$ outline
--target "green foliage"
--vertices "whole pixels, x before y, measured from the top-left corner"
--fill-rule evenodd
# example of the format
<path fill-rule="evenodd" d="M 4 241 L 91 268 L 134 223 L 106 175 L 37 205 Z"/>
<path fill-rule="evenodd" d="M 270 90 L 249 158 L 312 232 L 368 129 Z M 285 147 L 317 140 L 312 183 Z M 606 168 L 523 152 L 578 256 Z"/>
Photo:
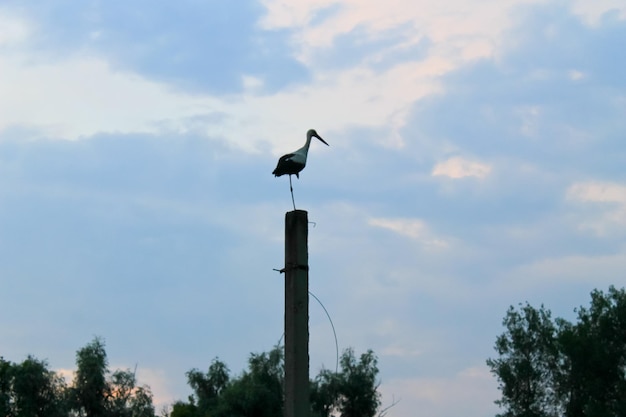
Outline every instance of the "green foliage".
<path fill-rule="evenodd" d="M 6 361 L 0 357 L 0 416 L 5 417 L 154 417 L 155 413 L 150 388 L 146 386 L 137 387 L 134 372 L 118 370 L 113 373 L 110 379 L 105 378 L 109 373 L 107 359 L 103 341 L 97 338 L 76 353 L 77 369 L 72 386 L 67 387 L 64 379 L 49 369 L 47 363 L 29 356 L 22 363 L 16 364 Z"/>
<path fill-rule="evenodd" d="M 152 394 L 149 387 L 145 386 L 137 387 L 135 374 L 129 370 L 117 370 L 107 379 L 109 373 L 107 357 L 103 340 L 99 338 L 95 339 L 77 352 L 76 357 L 77 370 L 73 384 L 70 390 L 72 408 L 79 416 L 94 417 L 154 417 L 155 412 L 152 400 Z"/>
<path fill-rule="evenodd" d="M 380 404 L 380 396 L 377 390 L 376 378 L 378 373 L 377 362 L 377 358 L 371 350 L 361 355 L 358 362 L 352 349 L 349 349 L 344 352 L 340 362 L 342 370 L 339 376 L 340 386 L 340 397 L 339 408 L 342 417 L 373 417 Z"/>
<path fill-rule="evenodd" d="M 106 408 L 109 416 L 122 417 L 153 417 L 155 413 L 154 407 L 152 403 L 152 395 L 149 387 L 145 386 L 140 387 L 136 386 L 136 380 L 134 372 L 127 370 L 116 370 L 108 382 L 108 390 L 110 394 L 107 400 Z"/>
<path fill-rule="evenodd" d="M 178 401 L 173 404 L 171 414 L 170 412 L 170 417 L 195 417 L 200 415 L 198 409 L 194 403 L 192 398 L 190 398 L 189 403 L 181 402 L 183 401 Z"/>
<path fill-rule="evenodd" d="M 195 369 L 187 373 L 188 381 L 194 392 L 194 396 L 188 405 L 180 402 L 176 403 L 171 416 L 176 417 L 190 416 L 233 417 L 241 416 L 270 417 L 282 415 L 283 354 L 281 349 L 276 348 L 268 353 L 256 354 L 251 354 L 248 363 L 248 369 L 238 378 L 230 379 L 226 365 L 217 359 L 213 361 L 206 375 Z"/>
<path fill-rule="evenodd" d="M 311 394 L 311 404 L 313 412 L 320 417 L 327 417 L 338 412 L 341 417 L 374 417 L 380 406 L 380 395 L 377 390 L 378 386 L 376 379 L 378 372 L 377 359 L 373 352 L 369 350 L 357 359 L 352 349 L 347 349 L 342 355 L 340 362 L 341 371 L 336 373 L 326 370 L 322 370 L 312 383 Z"/>
<path fill-rule="evenodd" d="M 12 365 L 9 361 L 5 361 L 3 357 L 0 357 L 0 416 L 9 416 L 11 412 L 11 402 L 12 392 L 11 387 L 12 369 Z"/>
<path fill-rule="evenodd" d="M 241 416 L 270 417 L 282 415 L 283 401 L 282 387 L 283 381 L 283 357 L 282 352 L 278 347 L 268 353 L 256 354 L 251 355 L 248 362 L 248 369 L 238 378 L 234 379 L 224 392 L 214 412 L 215 417 Z"/>
<path fill-rule="evenodd" d="M 194 369 L 187 373 L 188 381 L 194 392 L 187 402 L 179 401 L 174 403 L 170 417 L 274 417 L 283 415 L 284 358 L 282 349 L 277 347 L 269 352 L 251 355 L 248 361 L 248 369 L 235 379 L 230 377 L 226 365 L 217 359 L 213 361 L 206 374 Z M 340 372 L 322 370 L 311 384 L 311 403 L 312 413 L 318 417 L 328 417 L 336 414 L 342 417 L 374 417 L 380 405 L 380 395 L 377 391 L 376 377 L 378 373 L 377 358 L 371 350 L 357 358 L 351 348 L 342 354 Z"/>
<path fill-rule="evenodd" d="M 578 313 L 578 323 L 573 325 L 564 321 L 561 323 L 560 342 L 563 354 L 563 367 L 562 394 L 567 405 L 567 416 L 586 416 L 591 415 L 600 417 L 607 416 L 624 415 L 626 408 L 626 292 L 610 287 L 608 295 L 596 290 L 591 293 L 591 304 L 589 308 L 579 308 Z"/>
<path fill-rule="evenodd" d="M 188 382 L 194 391 L 197 401 L 199 410 L 210 410 L 216 406 L 219 396 L 226 387 L 229 381 L 229 371 L 226 365 L 222 362 L 215 358 L 212 362 L 206 375 L 196 369 L 193 369 L 187 373 Z"/>
<path fill-rule="evenodd" d="M 63 416 L 67 412 L 64 395 L 65 387 L 64 381 L 53 372 L 49 370 L 46 362 L 38 360 L 29 355 L 22 363 L 13 364 L 0 358 L 0 414 L 9 417 L 52 417 Z"/>
<path fill-rule="evenodd" d="M 626 291 L 610 287 L 607 294 L 597 290 L 591 293 L 591 307 L 578 309 L 577 323 L 571 323 L 563 319 L 552 320 L 549 311 L 542 307 L 538 310 L 527 304 L 518 310 L 510 308 L 503 322 L 506 332 L 497 338 L 495 348 L 500 358 L 489 359 L 487 363 L 500 382 L 502 398 L 496 402 L 506 410 L 501 416 L 512 417 L 564 416 L 569 417 L 593 416 L 597 417 L 626 415 Z"/>
<path fill-rule="evenodd" d="M 316 378 L 311 383 L 310 395 L 311 406 L 314 417 L 330 417 L 336 410 L 338 401 L 340 394 L 340 389 L 341 381 L 340 374 L 324 369 L 322 369 Z"/>
<path fill-rule="evenodd" d="M 103 340 L 96 338 L 91 342 L 77 352 L 76 357 L 77 370 L 75 376 L 72 391 L 72 397 L 73 405 L 78 411 L 80 415 L 85 415 L 89 417 L 107 417 L 107 412 L 106 401 L 110 394 L 106 380 L 108 362 Z"/>
<path fill-rule="evenodd" d="M 134 372 L 123 370 L 110 371 L 103 339 L 96 338 L 75 353 L 77 369 L 71 385 L 66 387 L 64 379 L 48 369 L 47 363 L 30 356 L 20 364 L 11 363 L 0 357 L 0 417 L 155 417 L 150 388 L 146 386 L 138 386 Z M 274 417 L 283 415 L 284 356 L 282 348 L 277 347 L 268 352 L 250 355 L 247 369 L 238 376 L 232 378 L 226 365 L 216 358 L 211 363 L 206 374 L 194 368 L 187 373 L 188 382 L 194 392 L 187 402 L 177 401 L 172 406 L 170 417 Z M 311 405 L 313 414 L 319 417 L 339 416 L 344 417 L 374 417 L 380 405 L 380 395 L 377 391 L 377 358 L 371 350 L 363 354 L 357 359 L 352 349 L 347 349 L 341 357 L 341 370 L 337 372 L 322 370 L 311 384 Z"/>
<path fill-rule="evenodd" d="M 555 335 L 555 327 L 551 321 L 550 312 L 545 310 L 543 306 L 538 310 L 527 304 L 516 310 L 512 307 L 508 310 L 502 324 L 507 328 L 507 332 L 497 338 L 495 348 L 499 355 L 499 359 L 489 359 L 487 363 L 500 380 L 500 388 L 502 392 L 502 399 L 496 402 L 501 406 L 508 410 L 501 416 L 510 417 L 516 416 L 523 417 L 543 417 L 558 415 L 558 409 L 549 406 L 555 403 L 555 397 L 554 376 L 557 353 Z"/>

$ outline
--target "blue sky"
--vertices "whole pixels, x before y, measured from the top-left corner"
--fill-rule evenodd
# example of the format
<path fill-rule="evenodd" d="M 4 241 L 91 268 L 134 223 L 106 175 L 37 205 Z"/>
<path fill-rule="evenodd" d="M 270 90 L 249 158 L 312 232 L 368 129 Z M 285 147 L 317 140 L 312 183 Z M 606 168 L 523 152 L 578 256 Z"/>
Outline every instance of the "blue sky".
<path fill-rule="evenodd" d="M 548 306 L 556 316 L 574 318 L 573 308 L 588 303 L 590 290 L 624 285 L 626 265 L 626 65 L 626 7 L 622 1 L 470 0 L 342 0 L 201 2 L 5 1 L 0 7 L 0 355 L 17 362 L 31 353 L 66 373 L 74 368 L 74 352 L 97 335 L 105 338 L 111 367 L 138 367 L 139 380 L 150 385 L 160 406 L 189 395 L 184 373 L 191 368 L 205 369 L 217 355 L 239 373 L 249 353 L 269 350 L 282 337 L 283 277 L 272 270 L 283 265 L 284 214 L 291 209 L 288 180 L 270 175 L 279 156 L 302 146 L 308 128 L 315 128 L 331 146 L 312 144 L 308 166 L 294 183 L 296 206 L 309 212 L 310 287 L 332 315 L 341 348 L 372 349 L 378 354 L 384 404 L 401 398 L 389 416 L 475 417 L 496 414 L 497 385 L 485 365 L 507 307 L 525 301 Z M 333 334 L 323 310 L 311 300 L 311 374 L 335 364 Z"/>

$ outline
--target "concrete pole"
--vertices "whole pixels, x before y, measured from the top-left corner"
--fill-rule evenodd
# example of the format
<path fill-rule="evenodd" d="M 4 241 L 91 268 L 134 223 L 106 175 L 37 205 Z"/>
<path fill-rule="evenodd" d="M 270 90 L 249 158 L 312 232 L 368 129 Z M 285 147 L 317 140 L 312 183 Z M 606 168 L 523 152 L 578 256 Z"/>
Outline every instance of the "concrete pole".
<path fill-rule="evenodd" d="M 284 390 L 285 398 L 284 417 L 310 417 L 309 380 L 309 351 L 308 282 L 308 221 L 307 212 L 302 210 L 296 210 L 286 213 L 285 226 L 285 386 Z"/>

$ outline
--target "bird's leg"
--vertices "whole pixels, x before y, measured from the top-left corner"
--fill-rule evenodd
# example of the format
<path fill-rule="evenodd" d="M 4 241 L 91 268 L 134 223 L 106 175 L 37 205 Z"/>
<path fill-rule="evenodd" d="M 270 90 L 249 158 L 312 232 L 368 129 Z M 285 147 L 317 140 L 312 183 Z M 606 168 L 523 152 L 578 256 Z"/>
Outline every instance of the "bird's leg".
<path fill-rule="evenodd" d="M 294 211 L 296 210 L 294 197 L 293 193 L 293 189 L 292 184 L 291 173 L 289 176 L 290 186 L 290 188 L 292 200 L 293 205 L 294 209 Z"/>

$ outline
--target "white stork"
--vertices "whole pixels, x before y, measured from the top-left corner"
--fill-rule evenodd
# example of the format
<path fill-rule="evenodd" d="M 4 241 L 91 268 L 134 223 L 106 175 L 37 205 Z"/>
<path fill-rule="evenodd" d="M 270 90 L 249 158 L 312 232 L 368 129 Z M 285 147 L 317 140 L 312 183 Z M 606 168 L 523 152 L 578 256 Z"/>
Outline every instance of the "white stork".
<path fill-rule="evenodd" d="M 287 174 L 290 180 L 290 188 L 292 196 L 292 203 L 293 201 L 293 189 L 291 183 L 291 175 L 295 174 L 298 179 L 299 177 L 299 173 L 305 168 L 306 164 L 307 156 L 312 137 L 319 139 L 323 143 L 329 146 L 327 142 L 319 136 L 314 129 L 310 129 L 307 133 L 307 139 L 305 145 L 301 148 L 292 153 L 281 156 L 276 167 L 272 173 L 277 177 Z M 295 209 L 295 201 L 294 203 L 294 211 Z"/>
<path fill-rule="evenodd" d="M 276 167 L 272 173 L 277 177 L 287 174 L 291 176 L 295 174 L 299 179 L 299 172 L 305 168 L 309 146 L 313 137 L 315 137 L 328 146 L 328 143 L 321 138 L 314 129 L 310 129 L 307 133 L 307 139 L 305 145 L 301 148 L 292 153 L 281 156 Z"/>

